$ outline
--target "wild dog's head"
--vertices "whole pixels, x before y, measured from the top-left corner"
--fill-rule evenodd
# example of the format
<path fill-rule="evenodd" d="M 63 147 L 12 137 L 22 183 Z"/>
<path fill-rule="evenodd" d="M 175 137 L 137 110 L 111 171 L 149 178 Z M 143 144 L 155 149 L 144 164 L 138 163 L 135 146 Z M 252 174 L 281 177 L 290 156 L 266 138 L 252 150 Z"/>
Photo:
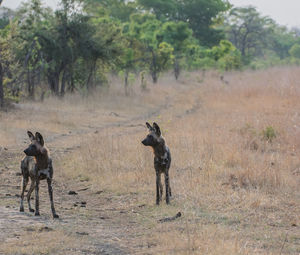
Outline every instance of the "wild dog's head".
<path fill-rule="evenodd" d="M 47 153 L 47 149 L 44 146 L 44 140 L 42 136 L 39 132 L 36 132 L 35 136 L 29 131 L 27 131 L 28 136 L 31 141 L 31 143 L 28 147 L 28 148 L 24 150 L 24 153 L 28 156 L 37 156 L 41 155 L 45 153 Z"/>
<path fill-rule="evenodd" d="M 142 142 L 143 145 L 148 146 L 155 147 L 162 143 L 164 143 L 164 139 L 162 138 L 160 129 L 158 125 L 154 122 L 152 127 L 147 121 L 146 124 L 146 125 L 149 130 L 149 134 L 146 137 Z"/>

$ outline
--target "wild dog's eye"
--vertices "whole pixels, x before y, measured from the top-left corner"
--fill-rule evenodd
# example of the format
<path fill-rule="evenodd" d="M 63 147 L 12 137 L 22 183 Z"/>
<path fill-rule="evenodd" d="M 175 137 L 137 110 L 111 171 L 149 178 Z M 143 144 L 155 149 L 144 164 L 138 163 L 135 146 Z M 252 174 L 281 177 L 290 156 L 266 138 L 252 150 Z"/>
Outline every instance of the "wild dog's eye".
<path fill-rule="evenodd" d="M 34 144 L 32 144 L 31 147 L 33 149 L 37 149 L 36 145 Z"/>

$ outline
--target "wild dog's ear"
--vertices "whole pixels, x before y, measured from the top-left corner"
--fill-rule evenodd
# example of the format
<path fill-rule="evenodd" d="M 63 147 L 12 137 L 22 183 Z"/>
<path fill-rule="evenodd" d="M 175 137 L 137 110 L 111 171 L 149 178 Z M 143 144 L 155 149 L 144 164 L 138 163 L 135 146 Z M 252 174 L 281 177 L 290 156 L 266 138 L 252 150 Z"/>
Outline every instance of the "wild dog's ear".
<path fill-rule="evenodd" d="M 147 122 L 146 121 L 146 125 L 149 130 L 150 131 L 154 131 L 154 128 Z"/>
<path fill-rule="evenodd" d="M 158 136 L 162 136 L 161 135 L 160 127 L 157 125 L 158 124 L 154 122 L 153 125 L 153 127 L 155 131 Z"/>
<path fill-rule="evenodd" d="M 39 132 L 36 132 L 35 136 L 38 143 L 40 143 L 41 146 L 44 146 L 44 140 L 42 136 Z"/>
<path fill-rule="evenodd" d="M 27 131 L 27 133 L 29 137 L 30 141 L 36 140 L 35 139 L 35 138 L 32 132 L 31 131 Z"/>

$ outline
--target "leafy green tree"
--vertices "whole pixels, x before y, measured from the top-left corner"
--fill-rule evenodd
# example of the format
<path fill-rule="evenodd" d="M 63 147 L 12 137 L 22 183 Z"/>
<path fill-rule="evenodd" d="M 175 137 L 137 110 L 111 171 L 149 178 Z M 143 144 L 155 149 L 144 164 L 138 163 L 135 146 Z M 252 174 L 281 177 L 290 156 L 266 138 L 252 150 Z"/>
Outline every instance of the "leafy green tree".
<path fill-rule="evenodd" d="M 245 7 L 240 8 L 233 8 L 230 12 L 229 16 L 226 22 L 227 26 L 227 30 L 228 38 L 240 51 L 245 62 L 250 58 L 256 56 L 263 56 L 263 51 L 266 47 L 269 41 L 270 36 L 273 30 L 273 20 L 267 17 L 261 16 L 254 7 Z"/>
<path fill-rule="evenodd" d="M 157 83 L 158 77 L 160 73 L 168 68 L 172 62 L 173 56 L 173 47 L 166 42 L 162 42 L 159 32 L 162 25 L 161 21 L 157 20 L 154 15 L 146 14 L 133 14 L 131 18 L 128 32 L 131 37 L 137 38 L 140 42 L 140 49 L 143 53 L 143 58 L 149 67 L 150 73 L 152 77 L 153 83 Z"/>
<path fill-rule="evenodd" d="M 227 37 L 241 52 L 244 64 L 251 64 L 254 68 L 259 67 L 265 67 L 283 62 L 282 60 L 289 58 L 289 50 L 297 41 L 297 37 L 295 31 L 287 29 L 288 28 L 279 25 L 273 20 L 267 16 L 263 16 L 253 7 L 247 7 L 245 8 L 233 8 L 230 12 L 225 22 L 225 30 L 227 34 Z"/>
<path fill-rule="evenodd" d="M 226 40 L 222 40 L 218 45 L 211 48 L 204 48 L 196 44 L 190 44 L 187 49 L 186 53 L 186 57 L 187 65 L 189 70 L 198 69 L 200 68 L 204 70 L 206 69 L 217 68 L 221 70 L 228 70 L 237 69 L 241 68 L 242 64 L 241 55 L 238 49 L 230 42 Z"/>
<path fill-rule="evenodd" d="M 19 26 L 19 28 L 16 39 L 18 41 L 16 47 L 16 53 L 18 61 L 22 62 L 24 67 L 24 72 L 26 75 L 27 91 L 30 98 L 34 99 L 35 87 L 36 83 L 41 74 L 43 62 L 43 58 L 40 45 L 38 33 L 43 29 L 44 21 L 46 14 L 46 10 L 42 8 L 41 0 L 31 0 L 31 1 L 23 5 L 17 14 L 17 15 L 22 21 Z"/>
<path fill-rule="evenodd" d="M 292 46 L 296 43 L 297 39 L 295 33 L 290 31 L 285 27 L 274 24 L 273 33 L 271 34 L 270 43 L 266 45 L 268 47 L 276 53 L 280 58 L 280 59 L 284 59 L 289 57 L 289 51 Z"/>
<path fill-rule="evenodd" d="M 193 33 L 191 29 L 189 29 L 188 24 L 184 22 L 178 22 L 168 21 L 170 22 L 165 22 L 162 27 L 158 33 L 157 38 L 159 41 L 163 41 L 169 43 L 174 49 L 173 56 L 174 54 L 174 72 L 176 80 L 178 79 L 180 72 L 180 65 L 179 60 L 183 57 L 183 53 L 188 45 L 192 39 L 192 33 Z"/>
<path fill-rule="evenodd" d="M 18 61 L 23 63 L 23 67 L 26 77 L 28 95 L 33 99 L 35 86 L 44 80 L 49 84 L 49 87 L 53 94 L 59 96 L 64 96 L 66 90 L 73 91 L 77 88 L 87 88 L 88 90 L 94 86 L 96 77 L 103 80 L 103 71 L 109 65 L 113 65 L 120 54 L 119 38 L 121 34 L 119 26 L 108 16 L 100 17 L 94 14 L 92 19 L 88 14 L 79 9 L 75 0 L 61 0 L 61 8 L 54 13 L 51 10 L 42 8 L 40 0 L 32 0 L 23 6 L 18 14 L 19 23 L 17 36 L 15 36 L 15 50 Z"/>
<path fill-rule="evenodd" d="M 202 45 L 208 46 L 212 46 L 218 44 L 220 40 L 224 38 L 223 31 L 217 29 L 214 26 L 220 14 L 228 10 L 230 6 L 227 1 L 219 0 L 153 0 L 138 0 L 138 3 L 143 7 L 151 11 L 155 14 L 157 18 L 163 21 L 167 20 L 172 21 L 180 21 L 187 22 L 189 26 L 193 31 L 194 36 L 200 41 Z"/>
<path fill-rule="evenodd" d="M 105 81 L 105 74 L 112 72 L 123 73 L 126 94 L 128 94 L 128 86 L 136 74 L 142 71 L 142 84 L 144 84 L 146 71 L 150 72 L 153 82 L 156 83 L 160 74 L 173 66 L 176 80 L 183 66 L 190 70 L 198 68 L 216 68 L 224 70 L 239 69 L 241 65 L 256 61 L 258 66 L 260 59 L 264 58 L 266 63 L 277 63 L 287 61 L 297 62 L 300 41 L 295 32 L 279 26 L 270 18 L 260 15 L 254 7 L 233 8 L 227 16 L 226 12 L 230 7 L 227 0 L 84 0 L 60 0 L 60 7 L 55 12 L 42 6 L 41 0 L 28 0 L 16 13 L 2 9 L 0 16 L 0 102 L 3 106 L 4 98 L 12 96 L 16 90 L 13 84 L 19 84 L 32 99 L 40 87 L 43 93 L 46 89 L 40 84 L 48 84 L 50 90 L 54 95 L 63 96 L 68 91 L 88 91 Z M 225 31 L 229 41 L 223 39 Z"/>
<path fill-rule="evenodd" d="M 125 91 L 127 96 L 128 80 L 130 71 L 135 70 L 137 60 L 135 59 L 139 58 L 139 52 L 136 46 L 136 40 L 128 36 L 128 24 L 124 23 L 123 27 L 119 22 L 112 18 L 107 15 L 103 17 L 98 13 L 99 17 L 92 19 L 92 23 L 96 29 L 95 35 L 95 39 L 98 44 L 99 54 L 98 59 L 94 70 L 100 69 L 104 67 L 107 67 L 105 71 L 108 72 L 109 70 L 113 71 L 122 72 L 124 75 Z M 112 68 L 108 70 L 107 68 Z"/>
<path fill-rule="evenodd" d="M 0 38 L 0 108 L 3 108 L 4 104 L 4 82 L 5 70 L 7 67 L 7 47 L 8 47 L 6 42 L 5 41 L 1 36 Z"/>
<path fill-rule="evenodd" d="M 155 14 L 158 19 L 163 21 L 164 20 L 174 20 L 178 11 L 178 0 L 137 0 L 138 3 L 142 8 L 152 12 L 154 14 Z"/>
<path fill-rule="evenodd" d="M 207 50 L 207 54 L 217 62 L 217 65 L 220 69 L 228 71 L 229 70 L 238 69 L 240 68 L 242 64 L 241 59 L 241 55 L 240 53 L 235 47 L 232 43 L 226 40 L 222 40 L 218 46 L 214 46 L 211 50 Z"/>
<path fill-rule="evenodd" d="M 193 30 L 195 37 L 199 40 L 202 45 L 210 47 L 217 44 L 224 38 L 224 34 L 222 30 L 218 29 L 214 26 L 218 20 L 219 15 L 224 12 L 228 10 L 230 6 L 227 1 L 219 0 L 185 0 L 181 1 L 177 0 L 179 1 L 179 5 L 178 9 L 181 11 L 178 14 L 178 19 L 189 23 L 190 28 Z"/>
<path fill-rule="evenodd" d="M 99 12 L 101 12 L 105 15 L 107 15 L 111 18 L 119 20 L 122 22 L 128 22 L 130 18 L 130 15 L 137 12 L 137 5 L 135 1 L 117 0 L 87 0 L 83 3 L 85 3 L 85 9 L 90 13 L 94 13 L 99 14 Z"/>
<path fill-rule="evenodd" d="M 86 43 L 82 44 L 82 45 L 88 53 L 84 59 L 87 61 L 92 61 L 90 66 L 91 70 L 92 77 L 100 83 L 105 79 L 104 76 L 105 76 L 104 71 L 108 72 L 109 68 L 111 68 L 120 65 L 121 62 L 120 57 L 124 48 L 124 39 L 121 31 L 122 29 L 121 25 L 117 22 L 109 17 L 95 17 L 91 19 L 92 30 L 90 36 L 91 43 L 94 44 L 93 51 L 89 50 L 92 48 L 87 47 Z"/>
<path fill-rule="evenodd" d="M 187 47 L 184 53 L 185 57 L 185 61 L 186 67 L 188 70 L 193 70 L 201 68 L 205 69 L 209 67 L 212 67 L 214 64 L 214 59 L 213 61 L 210 57 L 206 59 L 206 49 L 198 44 L 198 43 L 194 41 L 195 42 L 191 42 Z M 205 61 L 207 63 L 209 62 L 209 64 L 207 65 L 202 62 Z M 207 61 L 204 60 L 209 60 Z"/>
<path fill-rule="evenodd" d="M 0 29 L 2 29 L 9 24 L 10 18 L 11 20 L 14 16 L 15 15 L 13 10 L 10 9 L 5 7 L 1 7 L 0 18 Z"/>
<path fill-rule="evenodd" d="M 21 68 L 16 58 L 15 52 L 13 47 L 15 42 L 14 37 L 15 39 L 16 30 L 15 32 L 16 23 L 11 22 L 10 25 L 5 27 L 5 29 L 0 30 L 0 109 L 4 106 L 5 99 L 17 100 L 19 96 L 19 92 L 20 90 L 18 84 L 21 82 L 18 80 L 19 76 L 19 71 Z"/>
<path fill-rule="evenodd" d="M 152 62 L 150 66 L 151 75 L 153 79 L 153 82 L 156 83 L 158 78 L 158 76 L 162 71 L 166 70 L 170 67 L 173 62 L 174 56 L 173 57 L 173 52 L 174 50 L 172 46 L 166 42 L 163 42 L 159 44 L 157 49 L 151 51 L 152 57 Z"/>
<path fill-rule="evenodd" d="M 300 59 L 300 44 L 294 44 L 289 51 L 289 54 L 293 57 L 299 59 Z"/>
<path fill-rule="evenodd" d="M 124 48 L 123 49 L 120 60 L 121 60 L 118 66 L 121 71 L 123 75 L 124 81 L 125 94 L 127 95 L 129 94 L 128 89 L 129 82 L 128 81 L 129 75 L 132 70 L 132 72 L 136 71 L 139 67 L 142 68 L 143 64 L 142 57 L 141 53 L 138 48 L 134 46 L 135 44 L 135 40 L 134 42 L 133 38 L 126 37 L 126 38 L 123 43 Z"/>

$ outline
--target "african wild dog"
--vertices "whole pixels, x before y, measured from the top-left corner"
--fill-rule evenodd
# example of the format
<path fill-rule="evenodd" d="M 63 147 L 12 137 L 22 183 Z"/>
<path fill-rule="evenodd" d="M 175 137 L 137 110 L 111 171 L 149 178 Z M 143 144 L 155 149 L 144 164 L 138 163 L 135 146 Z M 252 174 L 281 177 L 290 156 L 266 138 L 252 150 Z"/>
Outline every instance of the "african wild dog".
<path fill-rule="evenodd" d="M 152 127 L 147 121 L 146 125 L 149 130 L 149 133 L 146 138 L 142 141 L 143 145 L 152 147 L 154 152 L 154 166 L 156 173 L 156 204 L 158 205 L 160 200 L 162 199 L 163 187 L 161 181 L 161 174 L 164 173 L 165 177 L 166 199 L 166 203 L 169 204 L 169 200 L 171 195 L 171 189 L 169 179 L 169 170 L 171 162 L 171 158 L 170 151 L 166 144 L 164 139 L 161 134 L 159 126 L 154 122 Z"/>
<path fill-rule="evenodd" d="M 40 180 L 47 179 L 48 189 L 50 200 L 52 213 L 54 218 L 59 218 L 55 211 L 53 199 L 52 180 L 53 174 L 52 159 L 50 158 L 48 149 L 44 145 L 44 140 L 42 136 L 39 132 L 36 132 L 35 137 L 29 130 L 27 133 L 31 141 L 31 143 L 28 148 L 23 151 L 26 155 L 21 162 L 22 180 L 21 200 L 20 205 L 20 211 L 23 212 L 24 210 L 23 202 L 24 198 L 24 193 L 30 177 L 31 181 L 31 185 L 27 195 L 27 199 L 30 213 L 34 211 L 31 207 L 30 201 L 30 197 L 33 190 L 35 187 L 35 213 L 36 217 L 40 215 L 39 210 L 39 184 Z"/>

